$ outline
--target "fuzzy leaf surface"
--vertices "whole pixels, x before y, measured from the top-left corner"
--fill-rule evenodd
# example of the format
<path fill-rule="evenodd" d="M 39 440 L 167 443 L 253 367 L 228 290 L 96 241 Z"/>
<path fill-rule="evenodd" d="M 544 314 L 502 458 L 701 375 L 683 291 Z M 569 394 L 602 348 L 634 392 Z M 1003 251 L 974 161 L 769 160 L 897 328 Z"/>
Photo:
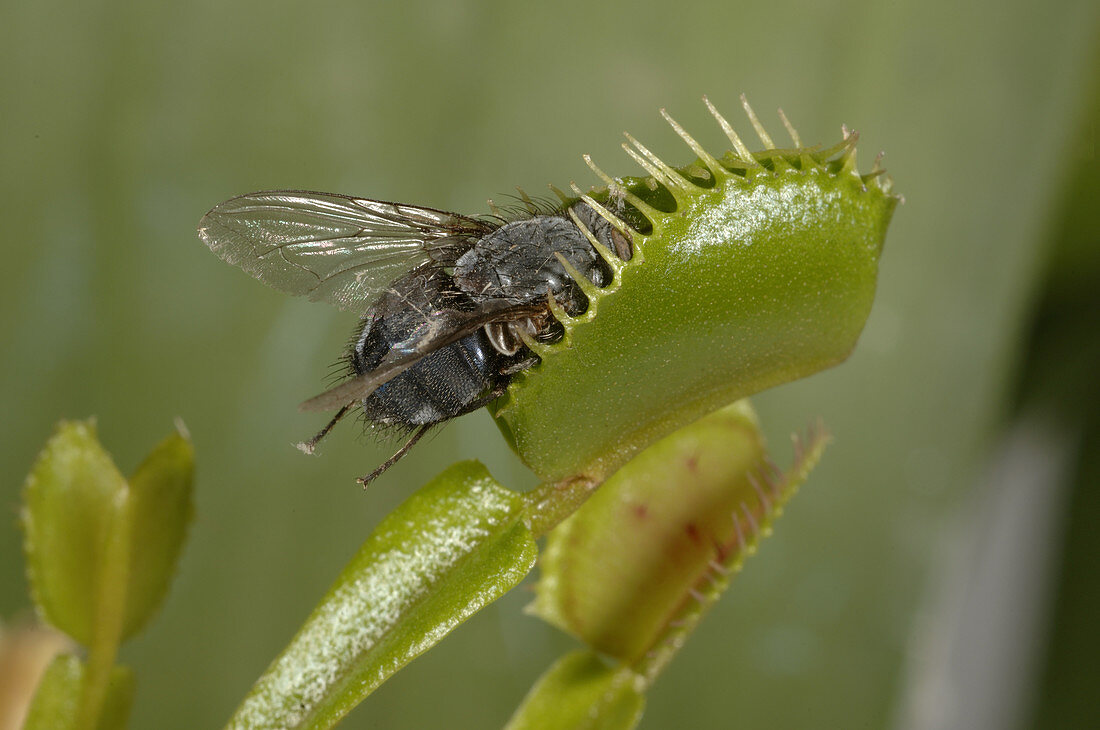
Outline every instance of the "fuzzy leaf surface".
<path fill-rule="evenodd" d="M 538 551 L 530 532 L 520 523 L 521 501 L 518 495 L 500 486 L 478 462 L 461 462 L 447 469 L 393 511 L 378 525 L 288 646 L 257 682 L 230 722 L 230 728 L 329 728 L 390 676 L 439 641 L 464 620 L 514 587 L 532 568 Z"/>

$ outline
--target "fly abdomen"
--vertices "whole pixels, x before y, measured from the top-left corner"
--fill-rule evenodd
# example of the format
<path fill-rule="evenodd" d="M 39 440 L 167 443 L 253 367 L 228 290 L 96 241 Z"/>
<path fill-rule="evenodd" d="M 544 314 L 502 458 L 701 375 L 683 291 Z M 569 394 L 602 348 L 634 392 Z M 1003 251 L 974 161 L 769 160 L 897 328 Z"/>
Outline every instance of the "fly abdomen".
<path fill-rule="evenodd" d="M 475 333 L 430 354 L 374 391 L 363 403 L 364 414 L 370 420 L 379 424 L 412 427 L 439 423 L 467 412 L 498 384 L 502 364 L 501 357 L 491 345 L 482 329 Z"/>
<path fill-rule="evenodd" d="M 423 355 L 421 359 L 380 386 L 362 401 L 363 410 L 367 420 L 386 425 L 416 427 L 442 422 L 481 406 L 483 397 L 502 382 L 500 373 L 507 359 L 493 348 L 483 329 L 479 327 L 466 336 Z M 450 277 L 440 269 L 431 266 L 418 269 L 396 281 L 374 304 L 362 323 L 362 328 L 351 349 L 349 364 L 355 376 L 376 370 L 397 344 L 412 340 L 442 315 L 442 310 L 470 310 L 475 306 L 466 295 L 456 289 Z"/>

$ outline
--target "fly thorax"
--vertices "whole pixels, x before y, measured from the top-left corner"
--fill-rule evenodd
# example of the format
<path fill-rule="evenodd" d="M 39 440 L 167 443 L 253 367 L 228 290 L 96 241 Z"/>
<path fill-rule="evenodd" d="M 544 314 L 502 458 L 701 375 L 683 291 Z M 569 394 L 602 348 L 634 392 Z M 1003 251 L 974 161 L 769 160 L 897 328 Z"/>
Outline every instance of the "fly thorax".
<path fill-rule="evenodd" d="M 482 238 L 455 263 L 454 282 L 476 301 L 505 299 L 520 304 L 532 304 L 544 301 L 549 290 L 568 313 L 583 313 L 588 302 L 561 259 L 565 259 L 574 270 L 598 286 L 603 286 L 611 279 L 605 266 L 586 236 L 571 220 L 558 216 L 537 216 L 530 219 L 512 222 Z"/>

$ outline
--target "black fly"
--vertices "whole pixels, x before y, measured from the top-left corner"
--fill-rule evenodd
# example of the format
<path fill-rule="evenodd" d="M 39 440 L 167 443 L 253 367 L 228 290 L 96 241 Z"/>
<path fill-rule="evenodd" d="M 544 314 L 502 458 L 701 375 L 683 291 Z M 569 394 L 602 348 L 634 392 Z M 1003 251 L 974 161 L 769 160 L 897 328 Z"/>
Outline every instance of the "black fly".
<path fill-rule="evenodd" d="M 582 313 L 589 304 L 569 268 L 601 288 L 612 282 L 610 269 L 572 216 L 576 217 L 600 244 L 624 261 L 632 257 L 632 241 L 583 201 L 509 222 L 478 218 L 416 206 L 309 191 L 268 191 L 238 196 L 215 207 L 200 221 L 199 236 L 220 257 L 276 289 L 365 313 L 348 355 L 350 378 L 301 405 L 303 410 L 337 412 L 328 424 L 301 448 L 308 453 L 337 422 L 358 405 L 371 423 L 413 431 L 410 439 L 395 455 L 359 481 L 366 485 L 401 458 L 430 427 L 482 407 L 504 393 L 512 375 L 537 363 L 524 340 L 551 341 L 560 335 L 560 325 L 551 313 L 549 296 L 570 315 Z"/>

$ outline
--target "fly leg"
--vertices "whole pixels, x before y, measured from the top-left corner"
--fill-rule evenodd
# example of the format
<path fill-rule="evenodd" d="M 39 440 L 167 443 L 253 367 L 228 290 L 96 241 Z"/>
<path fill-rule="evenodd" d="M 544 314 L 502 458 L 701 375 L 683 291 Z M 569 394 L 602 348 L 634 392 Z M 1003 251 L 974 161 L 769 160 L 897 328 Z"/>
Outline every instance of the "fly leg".
<path fill-rule="evenodd" d="M 362 477 L 357 480 L 364 488 L 375 479 L 387 470 L 403 457 L 422 437 L 434 424 L 428 424 L 419 427 L 410 438 L 396 453 L 370 473 Z"/>
<path fill-rule="evenodd" d="M 500 374 L 506 376 L 510 376 L 533 367 L 539 363 L 541 359 L 536 356 L 532 356 L 513 363 L 501 369 Z M 490 400 L 503 395 L 504 389 L 501 389 L 499 395 L 494 395 Z M 481 403 L 478 407 L 479 408 L 486 403 Z"/>
<path fill-rule="evenodd" d="M 354 402 L 343 406 L 325 427 L 313 437 L 307 441 L 297 443 L 296 447 L 304 453 L 312 455 L 317 444 L 347 413 L 355 404 Z"/>
<path fill-rule="evenodd" d="M 361 485 L 366 486 L 405 456 L 410 449 L 416 444 L 431 427 L 438 424 L 433 423 L 420 426 L 403 446 L 391 457 L 380 465 L 373 471 L 357 480 Z M 484 396 L 478 399 L 462 410 L 457 416 L 476 411 L 506 393 L 506 385 L 499 385 Z M 524 367 L 528 367 L 536 362 L 538 358 L 531 358 L 534 362 L 527 364 L 527 361 L 523 361 Z"/>

